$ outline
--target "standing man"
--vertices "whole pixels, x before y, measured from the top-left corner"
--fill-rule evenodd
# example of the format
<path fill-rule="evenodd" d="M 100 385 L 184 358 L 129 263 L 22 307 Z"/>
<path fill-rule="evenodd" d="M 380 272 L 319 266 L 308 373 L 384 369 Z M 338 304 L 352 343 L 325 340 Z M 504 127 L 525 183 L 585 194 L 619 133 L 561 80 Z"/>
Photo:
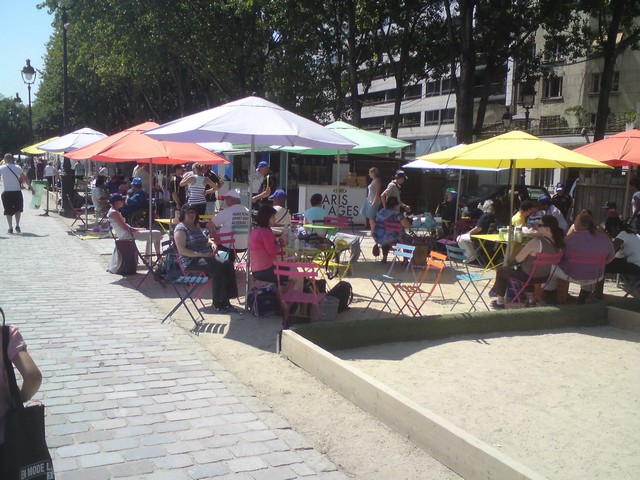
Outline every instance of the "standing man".
<path fill-rule="evenodd" d="M 56 172 L 56 171 L 52 163 L 53 162 L 49 162 L 45 165 L 44 170 L 44 177 L 48 183 L 49 189 L 53 188 L 54 183 L 54 179 Z"/>
<path fill-rule="evenodd" d="M 260 173 L 264 177 L 257 194 L 252 197 L 252 204 L 256 209 L 263 205 L 271 205 L 271 203 L 268 199 L 272 192 L 275 192 L 278 186 L 277 180 L 273 174 L 271 174 L 269 165 L 266 161 L 262 161 L 257 164 L 256 172 Z"/>
<path fill-rule="evenodd" d="M 169 187 L 170 192 L 171 196 L 171 200 L 175 208 L 175 212 L 179 212 L 186 201 L 186 186 L 181 186 L 180 184 L 183 179 L 183 174 L 185 169 L 185 165 L 174 165 L 173 170 L 173 175 L 170 180 Z"/>
<path fill-rule="evenodd" d="M 387 208 L 386 206 L 387 202 L 390 197 L 396 197 L 398 200 L 401 209 L 405 210 L 406 212 L 410 212 L 411 210 L 410 206 L 403 203 L 400 197 L 400 193 L 402 186 L 407 179 L 405 172 L 401 170 L 397 170 L 395 174 L 393 179 L 388 185 L 384 191 L 381 195 L 381 199 L 383 207 Z"/>
<path fill-rule="evenodd" d="M 8 153 L 4 156 L 5 165 L 0 167 L 0 175 L 4 188 L 1 197 L 8 226 L 8 234 L 14 233 L 13 224 L 13 217 L 15 216 L 16 225 L 15 228 L 16 233 L 21 233 L 20 222 L 21 214 L 23 210 L 23 198 L 21 190 L 22 183 L 26 183 L 31 191 L 34 191 L 30 181 L 24 174 L 21 168 L 14 164 L 15 160 L 12 154 Z"/>
<path fill-rule="evenodd" d="M 557 183 L 555 189 L 556 193 L 551 199 L 551 203 L 561 211 L 564 218 L 568 220 L 572 224 L 571 219 L 567 219 L 573 202 L 572 198 L 569 194 L 565 193 L 565 189 L 564 184 L 560 182 L 561 183 Z"/>

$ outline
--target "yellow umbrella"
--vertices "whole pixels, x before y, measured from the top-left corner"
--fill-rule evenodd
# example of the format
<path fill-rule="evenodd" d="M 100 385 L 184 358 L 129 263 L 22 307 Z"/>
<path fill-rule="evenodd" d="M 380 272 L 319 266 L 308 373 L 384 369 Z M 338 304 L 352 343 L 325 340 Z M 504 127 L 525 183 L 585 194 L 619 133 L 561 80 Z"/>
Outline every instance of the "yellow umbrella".
<path fill-rule="evenodd" d="M 466 145 L 459 145 L 446 150 L 418 157 L 418 159 L 445 165 L 471 167 L 496 168 L 511 168 L 511 193 L 510 204 L 512 213 L 514 207 L 515 173 L 518 168 L 612 168 L 606 164 L 521 131 L 513 131 L 482 141 Z M 510 252 L 510 242 L 506 251 Z M 509 235 L 510 240 L 514 235 Z"/>
<path fill-rule="evenodd" d="M 59 136 L 55 136 L 46 140 L 44 140 L 30 146 L 21 149 L 21 153 L 22 152 L 29 155 L 39 155 L 48 153 L 40 149 L 37 147 L 57 138 Z"/>

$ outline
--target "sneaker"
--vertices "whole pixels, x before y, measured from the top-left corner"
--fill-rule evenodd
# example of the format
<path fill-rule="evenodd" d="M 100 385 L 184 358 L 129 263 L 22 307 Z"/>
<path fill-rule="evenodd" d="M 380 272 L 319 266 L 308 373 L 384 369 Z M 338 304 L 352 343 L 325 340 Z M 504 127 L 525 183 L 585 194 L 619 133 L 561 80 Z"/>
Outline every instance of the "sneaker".
<path fill-rule="evenodd" d="M 15 227 L 15 232 L 18 233 L 22 233 L 21 230 L 22 229 L 18 226 Z"/>
<path fill-rule="evenodd" d="M 372 252 L 375 257 L 378 257 L 380 254 L 380 249 L 378 244 L 375 244 L 373 247 Z"/>
<path fill-rule="evenodd" d="M 13 228 L 10 227 L 8 230 L 9 235 L 10 234 L 13 234 Z"/>

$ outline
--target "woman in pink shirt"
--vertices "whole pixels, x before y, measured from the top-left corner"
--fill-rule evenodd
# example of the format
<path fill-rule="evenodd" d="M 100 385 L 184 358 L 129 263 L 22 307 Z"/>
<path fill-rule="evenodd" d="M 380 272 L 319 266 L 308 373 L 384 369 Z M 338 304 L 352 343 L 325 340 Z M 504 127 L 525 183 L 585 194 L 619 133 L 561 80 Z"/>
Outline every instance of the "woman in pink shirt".
<path fill-rule="evenodd" d="M 252 229 L 249 237 L 250 267 L 252 274 L 255 279 L 277 284 L 277 278 L 275 271 L 274 262 L 281 250 L 281 243 L 284 239 L 277 240 L 271 228 L 275 223 L 276 210 L 272 206 L 266 205 L 262 205 L 258 211 L 256 221 L 257 227 Z"/>
<path fill-rule="evenodd" d="M 13 363 L 20 373 L 23 379 L 22 385 L 20 389 L 20 396 L 22 401 L 25 402 L 32 398 L 39 388 L 41 384 L 42 376 L 38 368 L 26 349 L 26 344 L 17 327 L 11 325 L 8 328 L 9 333 L 8 352 L 7 350 L 9 360 Z M 11 400 L 3 355 L 0 355 L 0 458 L 5 439 L 4 438 L 5 423 L 4 418 L 7 412 L 11 407 Z M 4 341 L 4 329 L 0 329 L 0 341 Z M 8 478 L 3 475 L 1 465 L 0 466 L 0 478 Z"/>

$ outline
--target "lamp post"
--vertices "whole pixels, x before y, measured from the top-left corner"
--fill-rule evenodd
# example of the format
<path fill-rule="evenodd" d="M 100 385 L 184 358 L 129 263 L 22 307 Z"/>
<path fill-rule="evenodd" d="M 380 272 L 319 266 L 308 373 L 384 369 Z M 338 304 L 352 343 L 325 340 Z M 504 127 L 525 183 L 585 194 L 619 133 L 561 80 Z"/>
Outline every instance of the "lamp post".
<path fill-rule="evenodd" d="M 29 139 L 31 143 L 33 140 L 33 134 L 32 113 L 31 90 L 31 86 L 35 83 L 37 74 L 33 66 L 32 67 L 28 58 L 26 64 L 21 70 L 21 74 L 23 81 L 28 87 L 28 100 L 29 122 Z"/>
<path fill-rule="evenodd" d="M 62 38 L 63 48 L 63 76 L 62 80 L 63 90 L 63 134 L 69 133 L 68 130 L 68 77 L 67 38 L 67 29 L 69 25 L 66 12 L 66 7 L 62 5 L 61 10 Z"/>
<path fill-rule="evenodd" d="M 522 86 L 520 93 L 520 102 L 521 106 L 525 109 L 525 130 L 529 130 L 529 120 L 530 110 L 533 106 L 535 101 L 536 92 L 532 83 L 529 79 Z"/>

